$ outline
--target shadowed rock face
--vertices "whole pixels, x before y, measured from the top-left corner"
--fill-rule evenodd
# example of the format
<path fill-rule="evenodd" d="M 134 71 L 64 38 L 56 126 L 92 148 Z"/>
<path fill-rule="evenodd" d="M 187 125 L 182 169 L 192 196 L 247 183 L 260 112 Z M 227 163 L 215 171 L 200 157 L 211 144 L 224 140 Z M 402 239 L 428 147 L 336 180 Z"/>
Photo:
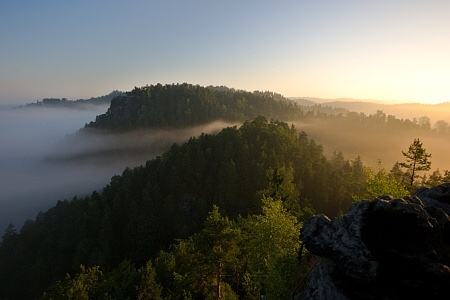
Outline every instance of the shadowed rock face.
<path fill-rule="evenodd" d="M 310 276 L 310 281 L 305 294 L 308 299 L 450 299 L 450 184 L 445 184 L 429 189 L 421 189 L 410 198 L 394 199 L 390 197 L 382 197 L 369 201 L 363 201 L 356 204 L 343 216 L 331 220 L 323 215 L 314 216 L 306 222 L 301 232 L 300 238 L 310 252 L 321 258 Z"/>

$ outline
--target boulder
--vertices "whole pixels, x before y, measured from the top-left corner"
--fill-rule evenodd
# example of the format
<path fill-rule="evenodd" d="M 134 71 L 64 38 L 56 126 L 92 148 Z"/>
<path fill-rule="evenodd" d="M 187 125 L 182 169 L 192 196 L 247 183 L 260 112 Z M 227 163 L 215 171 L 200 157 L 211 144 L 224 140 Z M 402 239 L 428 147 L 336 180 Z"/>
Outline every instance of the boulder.
<path fill-rule="evenodd" d="M 314 216 L 307 221 L 301 231 L 300 238 L 308 250 L 313 254 L 319 256 L 319 261 L 310 274 L 309 283 L 303 293 L 306 299 L 450 299 L 450 184 L 444 184 L 433 188 L 419 190 L 411 197 L 397 199 L 387 196 L 377 198 L 369 201 L 365 200 L 354 204 L 347 213 L 332 220 L 323 215 Z"/>

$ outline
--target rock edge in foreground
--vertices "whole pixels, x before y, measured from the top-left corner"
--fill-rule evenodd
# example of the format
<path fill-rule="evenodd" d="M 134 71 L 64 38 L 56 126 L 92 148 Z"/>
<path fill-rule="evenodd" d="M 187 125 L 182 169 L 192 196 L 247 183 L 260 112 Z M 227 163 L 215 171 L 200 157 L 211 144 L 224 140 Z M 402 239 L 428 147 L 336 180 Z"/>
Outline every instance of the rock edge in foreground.
<path fill-rule="evenodd" d="M 432 299 L 450 299 L 450 182 L 430 189 L 422 188 L 411 197 L 400 199 L 384 196 L 369 201 L 365 200 L 354 204 L 346 214 L 331 220 L 323 215 L 314 216 L 307 221 L 301 231 L 300 238 L 311 253 L 320 257 L 319 262 L 311 273 L 304 295 L 308 299 L 417 299 L 421 298 Z"/>

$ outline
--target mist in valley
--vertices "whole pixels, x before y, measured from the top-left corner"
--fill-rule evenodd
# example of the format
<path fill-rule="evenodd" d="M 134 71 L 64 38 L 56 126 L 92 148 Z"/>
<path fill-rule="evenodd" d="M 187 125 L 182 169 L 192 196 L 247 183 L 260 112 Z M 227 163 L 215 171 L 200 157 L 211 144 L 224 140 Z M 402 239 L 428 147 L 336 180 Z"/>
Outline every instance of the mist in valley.
<path fill-rule="evenodd" d="M 121 174 L 126 167 L 135 167 L 163 153 L 174 143 L 182 143 L 202 133 L 215 133 L 228 126 L 240 125 L 217 121 L 206 125 L 174 130 L 162 130 L 150 129 L 119 133 L 115 133 L 90 129 L 82 129 L 85 123 L 95 120 L 96 116 L 106 111 L 107 107 L 91 107 L 83 110 L 56 108 L 13 108 L 2 106 L 0 110 L 0 197 L 0 230 L 4 230 L 10 222 L 18 228 L 28 219 L 33 219 L 39 211 L 44 211 L 53 206 L 58 200 L 71 199 L 75 196 L 80 197 L 91 194 L 95 190 L 101 190 L 110 180 L 112 176 Z M 402 151 L 406 151 L 415 138 L 419 138 L 428 152 L 432 154 L 432 171 L 438 169 L 442 172 L 450 169 L 448 154 L 450 147 L 450 140 L 447 134 L 418 130 L 389 131 L 374 127 L 365 127 L 348 120 L 344 122 L 338 118 L 314 118 L 309 120 L 292 122 L 298 130 L 306 132 L 308 136 L 324 146 L 324 153 L 331 158 L 334 152 L 342 152 L 346 159 L 352 160 L 360 156 L 365 164 L 377 170 L 379 161 L 388 172 L 397 161 L 403 161 Z"/>
<path fill-rule="evenodd" d="M 345 158 L 353 160 L 359 156 L 366 165 L 377 171 L 381 160 L 381 167 L 390 171 L 395 163 L 405 161 L 401 151 L 407 151 L 415 138 L 419 138 L 427 152 L 432 154 L 431 161 L 432 163 L 430 173 L 439 168 L 441 173 L 445 170 L 450 170 L 450 161 L 448 158 L 448 152 L 450 148 L 450 143 L 449 134 L 437 134 L 433 132 L 426 132 L 419 130 L 390 131 L 377 128 L 363 128 L 357 123 L 348 123 L 347 126 L 343 126 L 334 120 L 318 119 L 306 122 L 293 122 L 294 126 L 300 131 L 306 132 L 310 138 L 314 139 L 318 144 L 322 144 L 324 148 L 324 152 L 328 157 L 332 157 L 334 152 L 342 152 Z M 420 172 L 420 176 L 427 172 Z"/>
<path fill-rule="evenodd" d="M 386 115 L 390 115 L 400 119 L 418 120 L 425 116 L 428 117 L 431 124 L 441 120 L 450 123 L 450 102 L 445 102 L 437 104 L 409 103 L 386 104 L 379 100 L 340 99 L 329 99 L 307 98 L 293 98 L 294 101 L 307 106 L 311 106 L 317 104 L 325 107 L 340 108 L 355 112 L 360 112 L 368 115 L 375 114 L 379 111 L 383 111 Z"/>
<path fill-rule="evenodd" d="M 88 130 L 79 130 L 87 123 L 94 120 L 96 116 L 106 111 L 107 107 L 91 107 L 83 110 L 56 108 L 12 108 L 3 106 L 0 111 L 0 228 L 2 232 L 11 222 L 19 229 L 27 219 L 34 219 L 39 211 L 44 211 L 55 205 L 58 200 L 71 199 L 75 196 L 80 197 L 89 195 L 95 190 L 101 190 L 110 180 L 112 176 L 121 174 L 126 167 L 134 167 L 142 164 L 167 150 L 174 142 L 181 143 L 202 133 L 214 133 L 227 126 L 234 125 L 218 121 L 207 125 L 177 130 L 144 130 L 117 134 Z"/>

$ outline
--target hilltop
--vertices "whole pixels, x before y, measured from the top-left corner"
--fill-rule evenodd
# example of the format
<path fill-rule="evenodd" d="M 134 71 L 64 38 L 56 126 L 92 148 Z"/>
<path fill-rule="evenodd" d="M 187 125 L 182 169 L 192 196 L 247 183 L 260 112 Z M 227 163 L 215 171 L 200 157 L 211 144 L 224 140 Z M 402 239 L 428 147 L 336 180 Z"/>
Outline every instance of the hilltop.
<path fill-rule="evenodd" d="M 290 120 L 298 118 L 302 115 L 302 111 L 298 105 L 278 94 L 271 92 L 250 92 L 223 87 L 204 87 L 185 83 L 166 85 L 156 84 L 134 89 L 124 95 L 116 97 L 111 101 L 111 105 L 106 113 L 98 116 L 94 122 L 89 123 L 86 127 L 106 130 L 123 131 L 145 128 L 177 128 L 205 124 L 216 120 L 220 120 L 232 122 L 249 120 L 261 115 L 271 119 Z"/>

